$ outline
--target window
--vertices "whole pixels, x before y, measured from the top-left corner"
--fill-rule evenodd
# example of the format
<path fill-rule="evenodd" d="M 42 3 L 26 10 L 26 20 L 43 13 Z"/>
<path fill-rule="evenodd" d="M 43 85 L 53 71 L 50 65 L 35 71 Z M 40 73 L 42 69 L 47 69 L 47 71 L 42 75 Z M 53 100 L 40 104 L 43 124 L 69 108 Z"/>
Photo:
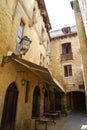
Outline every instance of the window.
<path fill-rule="evenodd" d="M 84 89 L 85 88 L 84 84 L 79 84 L 79 89 Z"/>
<path fill-rule="evenodd" d="M 73 59 L 73 55 L 71 47 L 71 43 L 64 43 L 63 45 L 62 43 L 62 48 L 61 61 L 68 60 L 72 60 Z"/>
<path fill-rule="evenodd" d="M 50 45 L 48 41 L 47 42 L 47 50 L 45 51 L 50 52 Z"/>
<path fill-rule="evenodd" d="M 43 67 L 45 67 L 45 57 L 43 57 Z"/>
<path fill-rule="evenodd" d="M 20 25 L 18 29 L 18 34 L 16 42 L 16 52 L 19 53 L 20 53 L 20 44 L 19 44 L 23 35 L 24 25 L 23 21 L 21 19 Z"/>
<path fill-rule="evenodd" d="M 43 57 L 41 52 L 40 57 L 40 66 L 42 66 L 42 59 Z"/>
<path fill-rule="evenodd" d="M 46 38 L 45 34 L 45 30 L 43 26 L 41 32 L 41 36 L 42 42 L 45 42 Z"/>
<path fill-rule="evenodd" d="M 64 34 L 71 33 L 71 31 L 70 27 L 65 27 L 61 29 L 63 30 L 62 31 Z"/>
<path fill-rule="evenodd" d="M 67 54 L 71 53 L 71 43 L 66 43 L 62 44 L 62 54 Z"/>
<path fill-rule="evenodd" d="M 65 77 L 72 76 L 72 66 L 71 65 L 67 65 L 65 66 L 64 67 L 64 75 Z"/>
<path fill-rule="evenodd" d="M 45 66 L 45 58 L 42 54 L 41 52 L 40 57 L 40 66 Z"/>
<path fill-rule="evenodd" d="M 19 43 L 23 35 L 24 25 L 23 21 L 21 19 L 20 27 L 19 25 L 18 32 L 18 38 L 19 42 L 18 40 Z"/>
<path fill-rule="evenodd" d="M 36 13 L 36 7 L 34 7 L 33 10 L 33 16 L 32 17 L 34 25 L 37 21 L 36 20 L 36 15 L 37 11 Z"/>

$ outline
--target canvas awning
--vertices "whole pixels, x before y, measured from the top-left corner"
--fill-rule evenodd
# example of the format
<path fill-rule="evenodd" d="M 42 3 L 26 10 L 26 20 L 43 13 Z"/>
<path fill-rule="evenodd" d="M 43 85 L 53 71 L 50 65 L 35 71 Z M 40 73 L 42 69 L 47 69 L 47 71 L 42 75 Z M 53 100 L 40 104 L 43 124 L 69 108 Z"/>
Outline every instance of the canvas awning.
<path fill-rule="evenodd" d="M 66 93 L 65 92 L 65 91 L 61 85 L 59 84 L 55 78 L 53 78 L 49 70 L 48 69 L 36 64 L 26 60 L 14 57 L 13 56 L 12 60 L 24 66 L 30 70 L 31 71 L 43 81 L 47 83 L 51 86 L 57 89 L 58 91 Z"/>

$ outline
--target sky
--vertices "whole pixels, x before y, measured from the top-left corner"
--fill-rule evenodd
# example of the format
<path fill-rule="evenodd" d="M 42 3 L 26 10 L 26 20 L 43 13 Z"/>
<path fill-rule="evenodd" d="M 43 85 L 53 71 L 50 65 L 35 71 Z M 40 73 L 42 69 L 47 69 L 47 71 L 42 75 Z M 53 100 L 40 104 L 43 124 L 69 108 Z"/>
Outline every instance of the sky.
<path fill-rule="evenodd" d="M 68 26 L 72 26 L 76 25 L 75 21 L 74 10 L 73 11 L 70 4 L 70 0 L 45 0 L 45 3 L 48 14 L 52 28 L 52 30 L 57 30 L 62 28 L 63 27 Z"/>

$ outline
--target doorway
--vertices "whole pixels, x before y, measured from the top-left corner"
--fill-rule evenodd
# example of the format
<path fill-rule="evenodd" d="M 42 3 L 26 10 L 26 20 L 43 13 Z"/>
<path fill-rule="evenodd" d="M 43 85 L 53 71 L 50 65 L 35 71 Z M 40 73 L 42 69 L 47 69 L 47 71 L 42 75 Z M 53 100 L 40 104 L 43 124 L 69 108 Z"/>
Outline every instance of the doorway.
<path fill-rule="evenodd" d="M 12 83 L 11 83 L 7 89 L 4 101 L 4 105 L 3 110 L 1 124 L 1 130 L 14 130 L 15 128 L 15 122 L 16 112 L 17 104 L 18 94 L 18 90 L 14 82 Z"/>
<path fill-rule="evenodd" d="M 69 108 L 71 108 L 73 112 L 81 112 L 86 111 L 85 98 L 85 93 L 83 92 L 70 92 L 68 93 L 67 94 L 67 103 Z"/>
<path fill-rule="evenodd" d="M 40 90 L 38 86 L 36 86 L 33 94 L 33 98 L 32 111 L 32 117 L 39 117 L 40 115 Z"/>

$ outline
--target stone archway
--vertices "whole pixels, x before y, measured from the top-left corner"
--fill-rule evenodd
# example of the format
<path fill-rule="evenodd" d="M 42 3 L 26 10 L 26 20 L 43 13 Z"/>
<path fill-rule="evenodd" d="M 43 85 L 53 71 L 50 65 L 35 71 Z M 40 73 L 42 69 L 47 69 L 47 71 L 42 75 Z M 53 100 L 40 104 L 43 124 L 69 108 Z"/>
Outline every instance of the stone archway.
<path fill-rule="evenodd" d="M 68 108 L 69 108 L 74 112 L 79 112 L 86 111 L 85 100 L 85 93 L 84 92 L 72 91 L 74 92 L 69 92 L 66 94 L 67 100 L 67 104 Z"/>
<path fill-rule="evenodd" d="M 7 89 L 5 97 L 3 110 L 1 124 L 1 129 L 0 130 L 14 130 L 15 128 L 15 122 L 16 112 L 17 104 L 18 94 L 18 90 L 15 83 L 14 82 L 10 84 Z"/>

